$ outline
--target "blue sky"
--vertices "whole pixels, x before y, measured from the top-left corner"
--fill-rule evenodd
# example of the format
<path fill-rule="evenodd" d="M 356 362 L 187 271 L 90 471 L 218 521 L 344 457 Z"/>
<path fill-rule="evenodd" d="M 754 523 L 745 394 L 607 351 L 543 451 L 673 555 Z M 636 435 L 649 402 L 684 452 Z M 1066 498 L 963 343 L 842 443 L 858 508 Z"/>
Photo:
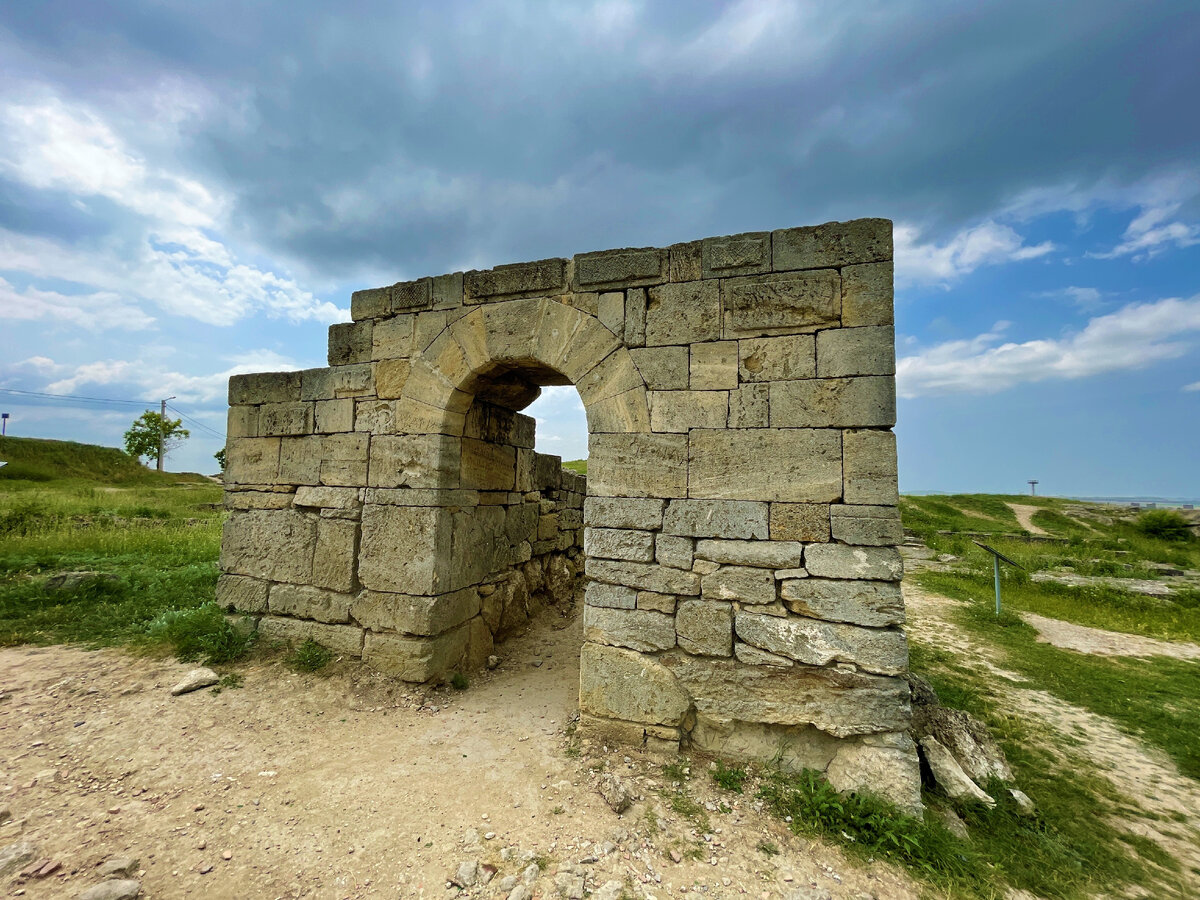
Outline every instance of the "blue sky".
<path fill-rule="evenodd" d="M 662 245 L 691 238 L 866 216 L 895 220 L 901 489 L 1019 491 L 1030 477 L 1055 495 L 1200 495 L 1200 115 L 1200 17 L 1193 2 L 793 2 L 393 3 L 72 2 L 51 0 L 0 8 L 0 388 L 11 434 L 118 444 L 138 405 L 51 401 L 12 390 L 151 402 L 165 396 L 197 426 L 168 467 L 209 471 L 224 428 L 225 382 L 231 373 L 323 365 L 327 324 L 347 319 L 350 291 L 428 274 L 619 246 Z M 574 389 L 549 389 L 536 404 L 540 448 L 577 458 L 587 446 L 584 421 Z"/>

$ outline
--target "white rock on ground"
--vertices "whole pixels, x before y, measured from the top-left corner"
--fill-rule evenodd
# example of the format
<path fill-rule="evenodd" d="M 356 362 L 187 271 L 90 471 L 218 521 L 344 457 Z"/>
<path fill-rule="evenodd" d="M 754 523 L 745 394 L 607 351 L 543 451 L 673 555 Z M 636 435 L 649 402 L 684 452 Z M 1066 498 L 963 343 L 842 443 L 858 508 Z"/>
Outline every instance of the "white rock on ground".
<path fill-rule="evenodd" d="M 215 685 L 219 682 L 220 678 L 215 672 L 207 668 L 198 668 L 188 672 L 180 682 L 171 688 L 171 695 L 177 696 Z"/>
<path fill-rule="evenodd" d="M 79 900 L 135 900 L 139 895 L 141 890 L 139 882 L 134 880 L 118 879 L 103 882 L 85 891 L 79 895 Z"/>
<path fill-rule="evenodd" d="M 103 878 L 113 878 L 118 876 L 131 877 L 137 871 L 140 861 L 135 858 L 118 857 L 105 861 L 97 870 L 97 874 Z"/>
<path fill-rule="evenodd" d="M 37 852 L 34 845 L 28 842 L 21 842 L 0 848 L 0 877 L 5 876 L 20 869 L 31 861 Z"/>
<path fill-rule="evenodd" d="M 920 745 L 935 781 L 940 789 L 953 799 L 970 799 L 982 802 L 988 806 L 994 806 L 995 800 L 984 792 L 968 777 L 949 750 L 933 737 L 927 736 L 920 739 Z"/>

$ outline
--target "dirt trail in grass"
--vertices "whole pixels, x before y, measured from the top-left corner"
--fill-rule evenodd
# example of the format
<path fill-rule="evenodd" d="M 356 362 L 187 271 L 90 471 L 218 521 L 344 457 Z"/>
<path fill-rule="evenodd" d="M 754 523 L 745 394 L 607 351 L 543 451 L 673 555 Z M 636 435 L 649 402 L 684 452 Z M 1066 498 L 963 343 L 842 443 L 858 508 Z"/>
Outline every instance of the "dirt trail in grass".
<path fill-rule="evenodd" d="M 0 808 L 11 809 L 12 821 L 0 825 L 0 848 L 27 839 L 63 870 L 43 881 L 0 877 L 0 890 L 23 888 L 29 899 L 73 897 L 98 881 L 94 867 L 113 856 L 139 857 L 145 898 L 446 898 L 446 878 L 462 861 L 479 860 L 499 867 L 494 881 L 459 896 L 506 898 L 502 879 L 522 873 L 535 855 L 546 866 L 532 887 L 543 897 L 555 896 L 554 873 L 561 864 L 587 872 L 589 889 L 620 879 L 634 898 L 673 896 L 701 884 L 709 898 L 780 898 L 793 888 L 821 888 L 837 898 L 909 899 L 922 893 L 905 875 L 886 865 L 853 863 L 827 843 L 792 836 L 751 797 L 720 792 L 699 764 L 688 794 L 706 807 L 713 831 L 708 842 L 659 795 L 664 780 L 659 761 L 621 750 L 602 757 L 646 798 L 619 818 L 595 792 L 590 771 L 602 756 L 568 753 L 567 725 L 575 712 L 581 630 L 578 619 L 548 615 L 528 634 L 504 645 L 499 670 L 473 675 L 467 691 L 423 691 L 348 666 L 326 677 L 294 674 L 278 663 L 260 662 L 241 667 L 244 686 L 171 697 L 168 690 L 189 667 L 175 662 L 61 647 L 0 649 Z M 771 843 L 781 852 L 769 858 L 756 847 Z M 473 828 L 478 844 L 463 840 Z"/>
<path fill-rule="evenodd" d="M 1030 613 L 1021 613 L 1021 618 L 1038 631 L 1038 640 L 1060 648 L 1082 653 L 1105 656 L 1142 657 L 1163 656 L 1187 660 L 1200 659 L 1200 645 L 1191 643 L 1166 641 L 1143 636 L 1108 631 L 1075 624 Z"/>
<path fill-rule="evenodd" d="M 1007 502 L 1005 503 L 1013 512 L 1019 524 L 1023 529 L 1032 534 L 1045 536 L 1050 533 L 1033 523 L 1032 518 L 1034 514 L 1041 510 L 1040 508 L 1032 505 Z"/>
<path fill-rule="evenodd" d="M 1200 784 L 1180 773 L 1168 756 L 1121 732 L 1111 720 L 1064 701 L 1048 692 L 1031 688 L 1020 675 L 1003 669 L 993 648 L 979 644 L 952 621 L 954 609 L 961 606 L 959 602 L 927 592 L 915 584 L 904 583 L 904 596 L 909 615 L 908 631 L 916 641 L 952 651 L 961 663 L 983 670 L 994 687 L 1021 714 L 1051 727 L 1072 744 L 1070 752 L 1086 759 L 1133 803 L 1159 819 L 1138 818 L 1121 822 L 1130 831 L 1155 841 L 1187 868 L 1200 872 Z"/>

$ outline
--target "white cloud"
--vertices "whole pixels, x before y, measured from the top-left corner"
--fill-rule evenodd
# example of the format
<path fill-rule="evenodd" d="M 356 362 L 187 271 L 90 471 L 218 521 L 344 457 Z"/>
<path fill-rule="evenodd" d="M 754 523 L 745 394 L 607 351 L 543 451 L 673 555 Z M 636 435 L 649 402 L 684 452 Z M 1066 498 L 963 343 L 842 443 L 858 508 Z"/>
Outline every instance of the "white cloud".
<path fill-rule="evenodd" d="M 1081 331 L 1058 339 L 1000 343 L 1006 322 L 972 339 L 946 342 L 897 361 L 897 385 L 900 396 L 911 397 L 959 392 L 994 393 L 1024 383 L 1056 378 L 1071 379 L 1118 371 L 1138 369 L 1183 355 L 1192 346 L 1182 338 L 1200 331 L 1200 294 L 1189 299 L 1172 298 L 1144 304 L 1130 304 L 1111 314 L 1093 318 Z"/>
<path fill-rule="evenodd" d="M 70 323 L 93 331 L 111 329 L 138 330 L 149 328 L 155 320 L 136 305 L 124 302 L 118 294 L 111 292 L 99 292 L 75 295 L 67 295 L 51 291 L 43 291 L 31 286 L 20 292 L 10 283 L 0 276 L 0 318 L 12 320 L 53 320 Z"/>
<path fill-rule="evenodd" d="M 1081 310 L 1094 310 L 1101 305 L 1104 295 L 1099 289 L 1092 287 L 1068 286 L 1060 289 L 1036 293 L 1033 296 L 1051 299 L 1060 298 L 1065 298 L 1069 300 Z"/>
<path fill-rule="evenodd" d="M 949 284 L 983 266 L 1033 259 L 1044 256 L 1056 248 L 1050 240 L 1033 246 L 1026 244 L 1023 239 L 1011 226 L 988 220 L 961 231 L 944 244 L 920 243 L 920 230 L 911 224 L 899 223 L 894 227 L 896 278 L 897 284 Z"/>
<path fill-rule="evenodd" d="M 124 141 L 111 124 L 83 105 L 70 105 L 43 91 L 38 99 L 6 102 L 0 96 L 0 172 L 34 189 L 61 191 L 74 196 L 76 205 L 85 210 L 98 197 L 117 204 L 129 212 L 128 227 L 93 244 L 82 245 L 0 229 L 0 270 L 20 272 L 34 279 L 66 279 L 86 287 L 77 295 L 32 290 L 23 292 L 17 305 L 25 307 L 19 318 L 53 318 L 87 327 L 135 327 L 150 324 L 145 315 L 136 315 L 139 305 L 158 307 L 174 315 L 218 325 L 230 325 L 257 312 L 294 321 L 315 320 L 327 323 L 347 319 L 347 311 L 319 299 L 288 277 L 246 262 L 220 235 L 230 204 L 216 192 L 183 174 L 152 164 Z M 4 310 L 14 307 L 14 297 L 5 294 L 0 300 Z M 175 120 L 176 137 L 187 121 Z M 101 299 L 107 311 L 97 309 Z"/>
<path fill-rule="evenodd" d="M 1184 386 L 1182 390 L 1186 392 L 1200 392 L 1200 381 L 1197 381 Z"/>

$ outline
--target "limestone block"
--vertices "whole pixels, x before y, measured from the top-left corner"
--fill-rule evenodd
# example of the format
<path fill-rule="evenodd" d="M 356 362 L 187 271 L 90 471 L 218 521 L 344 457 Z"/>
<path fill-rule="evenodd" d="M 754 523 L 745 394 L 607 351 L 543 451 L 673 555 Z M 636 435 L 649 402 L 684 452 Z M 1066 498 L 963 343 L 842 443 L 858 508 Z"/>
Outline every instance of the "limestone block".
<path fill-rule="evenodd" d="M 661 529 L 663 519 L 664 501 L 660 499 L 639 499 L 623 497 L 600 497 L 588 495 L 584 502 L 584 524 L 599 527 L 626 528 L 649 530 Z"/>
<path fill-rule="evenodd" d="M 359 489 L 351 487 L 326 487 L 302 486 L 297 489 L 294 499 L 294 506 L 299 507 L 322 508 L 345 510 L 357 509 L 361 504 L 359 497 Z"/>
<path fill-rule="evenodd" d="M 648 391 L 651 430 L 655 432 L 666 433 L 685 433 L 694 428 L 724 429 L 728 415 L 728 391 Z"/>
<path fill-rule="evenodd" d="M 855 625 L 829 623 L 812 619 L 791 617 L 783 618 L 757 614 L 744 610 L 735 614 L 735 630 L 739 640 L 808 665 L 824 666 L 834 663 L 850 663 L 867 672 L 885 675 L 900 675 L 907 669 L 908 652 L 905 634 L 899 630 L 866 628 Z"/>
<path fill-rule="evenodd" d="M 227 438 L 242 438 L 258 436 L 258 422 L 259 408 L 255 406 L 230 406 L 227 417 Z"/>
<path fill-rule="evenodd" d="M 885 219 L 859 219 L 846 222 L 832 222 L 813 227 L 802 227 L 778 230 L 772 233 L 773 267 L 775 271 L 829 267 L 840 267 L 893 259 L 892 222 Z"/>
<path fill-rule="evenodd" d="M 590 316 L 598 316 L 600 295 L 598 291 L 574 291 L 561 297 L 562 302 Z"/>
<path fill-rule="evenodd" d="M 415 314 L 413 321 L 412 350 L 414 356 L 422 354 L 430 345 L 451 323 L 448 311 L 426 311 Z"/>
<path fill-rule="evenodd" d="M 785 657 L 765 651 L 740 641 L 734 641 L 734 655 L 739 661 L 749 665 L 760 665 L 781 668 L 789 668 L 797 665 L 794 661 Z"/>
<path fill-rule="evenodd" d="M 890 377 L 851 377 L 847 378 L 798 380 L 771 383 L 769 393 L 771 427 L 812 428 L 894 426 L 896 418 L 895 381 Z"/>
<path fill-rule="evenodd" d="M 348 625 L 325 624 L 312 621 L 271 616 L 265 616 L 259 621 L 258 633 L 269 640 L 287 642 L 294 646 L 310 639 L 340 655 L 358 657 L 362 655 L 363 645 L 363 632 L 360 627 Z"/>
<path fill-rule="evenodd" d="M 588 558 L 585 564 L 585 571 L 588 576 L 598 581 L 627 586 L 656 593 L 695 596 L 700 594 L 700 577 L 695 573 L 647 563 Z"/>
<path fill-rule="evenodd" d="M 459 487 L 460 467 L 466 468 L 461 459 L 463 446 L 469 443 L 443 435 L 407 435 L 377 435 L 371 443 L 367 485 L 372 487 L 393 488 L 446 488 Z M 512 484 L 512 460 L 510 460 L 509 489 Z"/>
<path fill-rule="evenodd" d="M 841 498 L 842 488 L 841 435 L 835 430 L 813 429 L 761 428 L 741 430 L 693 430 L 689 437 L 689 497 L 703 499 L 747 499 L 800 502 L 825 502 Z M 772 384 L 771 392 L 780 385 Z"/>
<path fill-rule="evenodd" d="M 512 491 L 515 487 L 516 463 L 516 447 L 467 438 L 462 438 L 461 443 L 461 467 L 460 486 L 467 489 Z"/>
<path fill-rule="evenodd" d="M 395 399 L 401 396 L 405 388 L 410 370 L 410 361 L 406 359 L 388 359 L 377 362 L 375 366 L 375 389 L 377 396 L 383 399 Z"/>
<path fill-rule="evenodd" d="M 587 714 L 650 724 L 679 725 L 689 710 L 690 700 L 671 672 L 655 661 L 632 651 L 589 642 L 583 645 L 580 663 L 580 710 Z"/>
<path fill-rule="evenodd" d="M 349 401 L 355 404 L 355 430 L 367 434 L 385 435 L 394 433 L 396 429 L 396 413 L 398 401 L 394 400 L 372 400 Z M 325 401 L 329 402 L 344 402 L 342 401 Z"/>
<path fill-rule="evenodd" d="M 690 350 L 690 386 L 692 390 L 713 390 L 732 389 L 738 387 L 738 341 L 717 341 L 691 345 Z"/>
<path fill-rule="evenodd" d="M 266 509 L 270 510 L 285 509 L 293 505 L 293 493 L 266 490 L 262 491 L 237 489 L 227 486 L 223 504 L 226 509 L 233 510 Z"/>
<path fill-rule="evenodd" d="M 692 344 L 696 342 L 720 339 L 720 311 L 721 301 L 717 280 L 704 281 L 666 284 L 653 287 L 648 290 L 646 337 L 647 346 Z"/>
<path fill-rule="evenodd" d="M 780 540 L 758 541 L 709 539 L 697 541 L 695 553 L 697 557 L 714 561 L 725 565 L 758 567 L 772 569 L 798 568 L 802 565 L 803 545 L 796 541 L 786 541 Z"/>
<path fill-rule="evenodd" d="M 728 428 L 766 428 L 769 422 L 769 389 L 767 384 L 744 384 L 729 394 L 729 407 Z"/>
<path fill-rule="evenodd" d="M 655 560 L 661 565 L 676 568 L 690 570 L 694 561 L 693 548 L 693 540 L 688 537 L 674 535 L 658 534 L 655 540 Z"/>
<path fill-rule="evenodd" d="M 891 802 L 908 814 L 918 817 L 922 814 L 920 764 L 915 745 L 906 731 L 889 734 L 871 735 L 857 742 L 844 742 L 838 749 L 825 774 L 831 786 L 842 792 L 856 791 L 876 794 Z"/>
<path fill-rule="evenodd" d="M 464 294 L 464 274 L 462 271 L 434 277 L 432 281 L 432 300 L 434 309 L 451 309 L 463 306 Z"/>
<path fill-rule="evenodd" d="M 427 308 L 432 304 L 432 279 L 427 277 L 412 281 L 395 283 L 391 288 L 391 311 L 396 312 L 404 312 Z"/>
<path fill-rule="evenodd" d="M 486 344 L 491 360 L 527 361 L 535 357 L 537 326 L 542 317 L 544 301 L 540 299 L 510 299 L 492 304 L 482 309 L 482 320 L 486 336 Z"/>
<path fill-rule="evenodd" d="M 236 611 L 248 614 L 261 614 L 268 610 L 268 592 L 271 582 L 239 575 L 223 574 L 218 577 L 215 598 L 217 604 L 224 610 L 231 612 Z"/>
<path fill-rule="evenodd" d="M 664 514 L 662 528 L 665 533 L 695 537 L 748 538 L 766 539 L 768 535 L 767 515 L 769 505 L 759 502 L 724 500 L 671 500 Z"/>
<path fill-rule="evenodd" d="M 640 609 L 665 613 L 669 615 L 674 615 L 676 608 L 676 596 L 649 591 L 638 591 L 636 607 Z"/>
<path fill-rule="evenodd" d="M 770 535 L 773 540 L 812 542 L 826 542 L 830 540 L 830 505 L 821 503 L 772 503 L 770 511 Z"/>
<path fill-rule="evenodd" d="M 279 478 L 283 483 L 301 485 L 314 485 L 318 484 L 359 486 L 365 483 L 367 468 L 367 450 L 368 436 L 364 434 L 335 434 L 317 436 L 281 438 L 279 461 Z"/>
<path fill-rule="evenodd" d="M 298 374 L 302 377 L 301 400 L 323 400 L 371 396 L 374 392 L 373 366 L 369 363 L 356 364 L 305 370 Z"/>
<path fill-rule="evenodd" d="M 903 600 L 899 583 L 894 582 L 829 580 L 817 578 L 786 579 L 780 582 L 782 598 L 788 609 L 794 613 L 811 618 L 875 627 L 902 624 L 905 620 Z"/>
<path fill-rule="evenodd" d="M 269 609 L 272 614 L 288 616 L 331 624 L 343 624 L 349 622 L 349 606 L 353 596 L 305 585 L 285 584 L 275 584 L 270 587 L 269 600 Z"/>
<path fill-rule="evenodd" d="M 830 543 L 826 544 L 814 544 L 807 547 L 805 553 L 805 567 L 813 577 L 898 581 L 902 578 L 903 569 L 900 553 L 893 547 L 861 547 Z"/>
<path fill-rule="evenodd" d="M 594 581 L 589 582 L 585 590 L 585 605 L 621 609 L 637 609 L 637 591 L 631 588 L 619 585 L 612 585 Z"/>
<path fill-rule="evenodd" d="M 308 402 L 270 403 L 259 407 L 259 433 L 265 436 L 304 435 L 313 433 L 314 417 L 313 404 Z"/>
<path fill-rule="evenodd" d="M 534 478 L 536 457 L 533 450 L 522 448 L 517 448 L 516 453 L 515 480 L 515 490 L 523 493 L 535 490 L 535 482 Z"/>
<path fill-rule="evenodd" d="M 638 348 L 630 350 L 630 354 L 642 377 L 647 388 L 654 390 L 682 390 L 688 388 L 689 378 L 689 350 L 687 346 L 673 347 Z"/>
<path fill-rule="evenodd" d="M 798 334 L 775 337 L 746 338 L 739 341 L 739 376 L 742 382 L 766 382 L 812 378 L 816 376 L 815 338 L 813 334 Z"/>
<path fill-rule="evenodd" d="M 464 437 L 508 445 L 532 450 L 534 446 L 536 421 L 531 417 L 500 407 L 477 400 L 466 415 L 463 433 Z"/>
<path fill-rule="evenodd" d="M 975 784 L 962 768 L 951 752 L 934 737 L 930 735 L 921 738 L 921 747 L 924 752 L 925 759 L 935 782 L 944 793 L 953 799 L 960 799 L 978 802 L 990 807 L 995 805 L 995 800 Z"/>
<path fill-rule="evenodd" d="M 653 562 L 655 557 L 654 534 L 648 531 L 589 527 L 585 528 L 584 545 L 584 552 L 590 557 L 646 562 Z"/>
<path fill-rule="evenodd" d="M 585 408 L 589 433 L 644 433 L 651 430 L 647 393 L 643 388 L 639 387 L 611 397 L 589 403 Z"/>
<path fill-rule="evenodd" d="M 491 270 L 466 272 L 464 276 L 464 303 L 471 304 L 486 302 L 503 296 L 563 293 L 567 288 L 565 276 L 567 260 L 563 259 L 548 259 L 539 261 L 498 266 Z"/>
<path fill-rule="evenodd" d="M 403 506 L 456 507 L 471 507 L 479 504 L 480 496 L 478 492 L 459 489 L 387 489 L 367 488 L 364 493 L 364 502 L 369 504 Z"/>
<path fill-rule="evenodd" d="M 622 349 L 618 349 L 601 361 L 578 380 L 575 385 L 584 404 L 588 405 L 632 390 L 644 388 L 644 383 L 629 353 Z"/>
<path fill-rule="evenodd" d="M 348 592 L 355 588 L 355 571 L 357 559 L 358 525 L 357 521 L 323 518 L 318 525 L 317 541 L 313 561 L 313 584 L 333 591 Z"/>
<path fill-rule="evenodd" d="M 450 519 L 445 511 L 437 508 L 375 505 L 367 504 L 363 510 L 359 560 L 359 579 L 364 586 L 372 590 L 419 595 L 437 594 L 446 589 L 437 582 L 445 580 L 439 571 L 439 560 L 443 566 L 450 557 Z"/>
<path fill-rule="evenodd" d="M 893 263 L 888 261 L 851 266 L 842 269 L 842 324 L 847 327 L 892 325 L 894 320 Z"/>
<path fill-rule="evenodd" d="M 557 514 L 548 514 L 539 516 L 537 531 L 537 538 L 539 542 L 553 541 L 557 540 L 559 528 Z"/>
<path fill-rule="evenodd" d="M 689 653 L 708 656 L 728 656 L 732 655 L 733 635 L 732 603 L 707 600 L 696 601 L 692 600 L 679 603 L 676 615 L 676 628 L 679 647 Z"/>
<path fill-rule="evenodd" d="M 548 299 L 541 307 L 541 315 L 535 330 L 533 343 L 536 359 L 561 373 L 573 383 L 620 346 L 620 339 L 591 316 L 560 302 Z"/>
<path fill-rule="evenodd" d="M 632 288 L 626 292 L 624 327 L 624 343 L 626 347 L 642 347 L 645 342 L 646 318 L 646 292 L 644 288 Z"/>
<path fill-rule="evenodd" d="M 220 568 L 223 573 L 246 575 L 271 581 L 305 584 L 311 581 L 313 553 L 315 548 L 317 520 L 294 510 L 252 510 L 231 515 L 224 524 L 220 556 Z"/>
<path fill-rule="evenodd" d="M 456 591 L 432 596 L 416 596 L 365 590 L 354 597 L 349 609 L 350 616 L 361 625 L 374 631 L 394 631 L 414 635 L 428 636 L 441 634 L 474 617 L 481 609 L 480 593 L 474 586 Z"/>
<path fill-rule="evenodd" d="M 706 601 L 715 600 L 736 601 L 743 604 L 769 604 L 777 601 L 777 588 L 773 572 L 762 568 L 739 566 L 723 566 L 715 571 L 702 577 L 702 595 Z"/>
<path fill-rule="evenodd" d="M 459 667 L 467 651 L 471 636 L 469 623 L 465 623 L 436 637 L 416 637 L 366 631 L 362 654 L 365 663 L 378 671 L 408 682 L 421 683 L 446 676 Z"/>
<path fill-rule="evenodd" d="M 372 358 L 376 360 L 395 359 L 406 359 L 413 354 L 413 338 L 415 315 L 398 315 L 390 318 L 377 321 L 372 331 Z"/>
<path fill-rule="evenodd" d="M 841 298 L 840 277 L 836 271 L 829 269 L 810 272 L 764 275 L 728 279 L 722 282 L 725 314 L 724 337 L 729 338 L 785 333 L 840 325 Z"/>
<path fill-rule="evenodd" d="M 903 542 L 903 532 L 898 509 L 893 506 L 871 505 L 846 505 L 836 504 L 831 507 L 831 532 L 834 540 L 854 545 L 895 546 Z"/>
<path fill-rule="evenodd" d="M 679 434 L 591 434 L 589 438 L 589 491 L 597 496 L 636 497 L 681 497 L 687 495 L 687 436 Z"/>
<path fill-rule="evenodd" d="M 673 245 L 668 248 L 670 256 L 669 271 L 669 279 L 673 282 L 687 282 L 700 280 L 703 276 L 702 255 L 702 241 L 693 241 Z"/>
<path fill-rule="evenodd" d="M 384 287 L 356 291 L 351 294 L 351 314 L 354 321 L 381 317 L 387 315 L 390 311 L 390 288 Z"/>
<path fill-rule="evenodd" d="M 865 327 L 831 329 L 817 333 L 817 375 L 823 378 L 868 375 L 895 375 L 894 329 L 890 326 L 869 326 Z"/>
<path fill-rule="evenodd" d="M 584 289 L 596 290 L 607 288 L 656 284 L 667 280 L 668 251 L 656 248 L 637 248 L 612 250 L 578 254 L 574 257 L 575 285 L 577 290 Z"/>
<path fill-rule="evenodd" d="M 707 238 L 702 241 L 702 278 L 726 277 L 763 273 L 771 271 L 771 232 L 757 232 L 721 237 Z"/>
<path fill-rule="evenodd" d="M 697 715 L 708 719 L 792 726 L 811 725 L 830 735 L 840 738 L 858 735 L 907 730 L 911 715 L 907 684 L 903 679 L 800 666 L 788 668 L 742 664 L 734 660 L 700 659 L 682 654 L 667 654 L 660 658 L 661 664 L 675 675 L 683 689 L 693 698 Z"/>
<path fill-rule="evenodd" d="M 313 431 L 317 433 L 328 434 L 354 431 L 355 400 L 351 399 L 334 400 L 318 401 L 314 402 L 314 424 Z"/>
<path fill-rule="evenodd" d="M 273 484 L 277 482 L 279 469 L 280 438 L 231 438 L 227 440 L 226 481 L 232 484 Z"/>
<path fill-rule="evenodd" d="M 328 362 L 331 367 L 371 361 L 372 352 L 372 336 L 373 322 L 369 319 L 361 322 L 341 323 L 329 325 Z"/>
<path fill-rule="evenodd" d="M 557 490 L 562 486 L 563 471 L 561 464 L 561 457 L 553 455 L 537 453 L 535 456 L 534 473 L 535 489 L 540 490 Z"/>
<path fill-rule="evenodd" d="M 539 513 L 537 504 L 531 503 L 522 503 L 508 506 L 506 510 L 505 533 L 510 543 L 516 545 L 527 540 L 535 540 L 539 523 Z"/>
<path fill-rule="evenodd" d="M 301 383 L 299 372 L 276 372 L 239 375 L 232 376 L 229 380 L 228 397 L 230 405 L 252 405 L 296 401 L 302 399 L 300 391 Z"/>
<path fill-rule="evenodd" d="M 675 621 L 673 617 L 659 613 L 633 609 L 614 609 L 605 607 L 585 606 L 583 616 L 584 641 L 623 647 L 643 652 L 651 652 L 673 648 L 676 643 Z"/>
<path fill-rule="evenodd" d="M 430 404 L 407 396 L 403 396 L 393 402 L 394 430 L 399 433 L 417 434 L 438 433 L 454 435 L 461 433 L 464 416 L 464 411 Z M 464 395 L 469 402 L 470 396 Z"/>
<path fill-rule="evenodd" d="M 894 505 L 898 502 L 896 442 L 894 434 L 889 431 L 863 430 L 845 431 L 843 438 L 844 468 L 844 499 L 847 504 L 867 504 Z"/>

